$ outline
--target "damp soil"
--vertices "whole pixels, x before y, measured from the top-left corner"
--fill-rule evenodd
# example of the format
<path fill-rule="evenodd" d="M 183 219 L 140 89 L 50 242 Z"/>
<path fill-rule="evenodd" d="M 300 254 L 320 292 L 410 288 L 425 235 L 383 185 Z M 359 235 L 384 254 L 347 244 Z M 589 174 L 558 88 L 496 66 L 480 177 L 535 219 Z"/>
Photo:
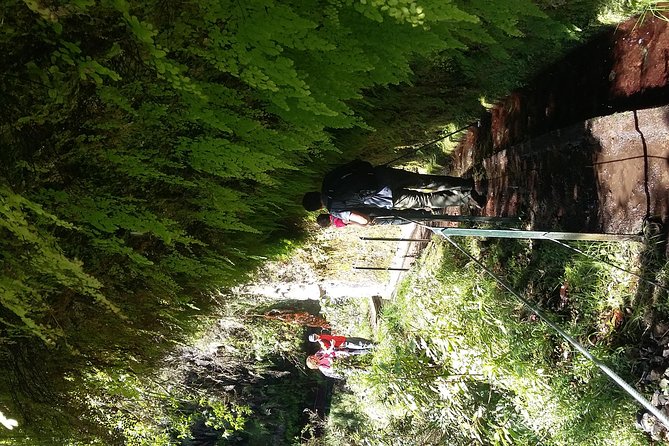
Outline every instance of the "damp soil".
<path fill-rule="evenodd" d="M 494 106 L 462 140 L 453 156 L 453 173 L 476 178 L 479 188 L 487 191 L 487 204 L 480 214 L 490 216 L 520 216 L 526 229 L 627 234 L 641 234 L 650 230 L 653 239 L 647 246 L 639 265 L 642 275 L 653 276 L 667 260 L 667 218 L 669 211 L 669 23 L 653 17 L 640 22 L 632 19 L 598 36 L 569 54 L 564 59 L 542 71 L 527 87 L 514 92 Z M 646 393 L 650 395 L 669 365 L 669 324 L 666 315 L 651 311 L 644 320 L 646 330 L 636 338 L 620 340 L 635 351 L 637 369 L 633 371 Z M 634 301 L 640 303 L 645 300 L 648 308 L 668 299 L 666 291 L 640 282 Z M 669 439 L 669 433 L 645 430 L 656 439 Z M 669 396 L 660 404 L 669 414 Z"/>

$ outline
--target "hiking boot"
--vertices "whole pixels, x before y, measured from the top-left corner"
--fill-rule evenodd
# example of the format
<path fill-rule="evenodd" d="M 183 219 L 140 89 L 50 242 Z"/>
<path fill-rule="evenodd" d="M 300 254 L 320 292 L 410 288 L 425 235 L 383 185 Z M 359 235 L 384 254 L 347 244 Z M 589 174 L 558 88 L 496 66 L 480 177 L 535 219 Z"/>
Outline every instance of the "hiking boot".
<path fill-rule="evenodd" d="M 483 194 L 487 194 L 488 188 L 488 180 L 486 179 L 480 179 L 482 180 L 478 181 L 476 186 L 474 190 L 478 191 Z"/>
<path fill-rule="evenodd" d="M 478 210 L 483 210 L 487 203 L 487 196 L 485 195 L 479 194 L 476 190 L 472 190 L 470 193 L 469 205 L 474 208 Z"/>

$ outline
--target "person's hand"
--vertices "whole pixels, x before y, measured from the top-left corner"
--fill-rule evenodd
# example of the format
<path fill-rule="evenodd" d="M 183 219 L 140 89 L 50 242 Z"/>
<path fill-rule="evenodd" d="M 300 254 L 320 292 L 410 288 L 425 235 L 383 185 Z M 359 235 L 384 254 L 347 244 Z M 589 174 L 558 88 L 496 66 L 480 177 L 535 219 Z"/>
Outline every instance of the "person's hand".
<path fill-rule="evenodd" d="M 331 353 L 334 352 L 335 348 L 335 344 L 334 341 L 330 341 L 328 346 L 325 345 L 325 342 L 321 341 L 318 342 L 320 342 L 322 347 L 327 353 Z"/>
<path fill-rule="evenodd" d="M 351 211 L 350 214 L 349 218 L 349 222 L 350 224 L 361 225 L 367 225 L 370 221 L 370 219 L 366 216 L 362 214 L 357 212 Z"/>

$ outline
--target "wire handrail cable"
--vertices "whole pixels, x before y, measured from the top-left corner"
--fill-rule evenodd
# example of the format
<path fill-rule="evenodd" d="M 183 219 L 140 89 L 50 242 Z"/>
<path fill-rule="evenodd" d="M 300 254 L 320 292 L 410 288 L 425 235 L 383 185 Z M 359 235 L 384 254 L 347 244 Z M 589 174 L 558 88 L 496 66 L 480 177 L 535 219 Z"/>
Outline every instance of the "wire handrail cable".
<path fill-rule="evenodd" d="M 635 389 L 631 386 L 605 364 L 593 355 L 583 346 L 570 335 L 564 331 L 549 319 L 537 308 L 513 289 L 503 280 L 494 273 L 481 262 L 465 250 L 440 230 L 444 228 L 437 228 L 428 226 L 419 222 L 414 222 L 415 224 L 420 225 L 441 236 L 481 268 L 499 284 L 536 315 L 540 319 L 574 347 L 578 351 L 595 365 L 622 389 L 631 396 L 647 410 L 657 418 L 666 428 L 669 428 L 669 418 L 653 405 Z"/>

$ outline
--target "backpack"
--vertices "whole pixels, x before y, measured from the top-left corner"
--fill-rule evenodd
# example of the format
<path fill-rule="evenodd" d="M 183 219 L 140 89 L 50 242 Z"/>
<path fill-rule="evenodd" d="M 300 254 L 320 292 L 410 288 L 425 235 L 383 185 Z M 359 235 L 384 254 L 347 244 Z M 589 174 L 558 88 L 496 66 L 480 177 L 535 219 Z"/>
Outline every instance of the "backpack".
<path fill-rule="evenodd" d="M 322 186 L 322 195 L 329 201 L 340 201 L 359 200 L 361 197 L 375 193 L 380 189 L 378 180 L 373 167 L 369 162 L 359 160 L 355 160 L 351 162 L 336 168 L 327 174 L 324 178 Z"/>

